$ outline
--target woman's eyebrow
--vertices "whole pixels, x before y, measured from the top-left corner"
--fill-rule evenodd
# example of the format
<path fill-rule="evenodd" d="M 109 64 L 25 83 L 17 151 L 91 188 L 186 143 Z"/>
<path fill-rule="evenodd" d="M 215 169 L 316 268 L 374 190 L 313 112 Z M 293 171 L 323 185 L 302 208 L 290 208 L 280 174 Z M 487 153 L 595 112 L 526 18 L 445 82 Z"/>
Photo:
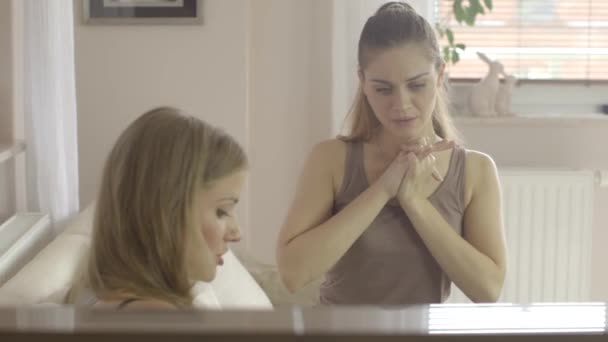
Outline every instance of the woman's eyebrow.
<path fill-rule="evenodd" d="M 424 72 L 420 74 L 419 74 L 408 79 L 405 81 L 408 82 L 413 81 L 429 74 L 429 72 Z M 388 85 L 392 85 L 392 83 L 385 80 L 379 79 L 371 79 L 371 81 Z"/>
<path fill-rule="evenodd" d="M 420 78 L 429 74 L 429 72 L 424 72 L 422 73 L 417 75 L 406 80 L 406 82 L 409 82 Z"/>
<path fill-rule="evenodd" d="M 226 198 L 222 198 L 218 199 L 218 202 L 222 202 L 226 201 L 231 202 L 234 204 L 237 204 L 239 200 L 235 197 L 224 197 Z"/>

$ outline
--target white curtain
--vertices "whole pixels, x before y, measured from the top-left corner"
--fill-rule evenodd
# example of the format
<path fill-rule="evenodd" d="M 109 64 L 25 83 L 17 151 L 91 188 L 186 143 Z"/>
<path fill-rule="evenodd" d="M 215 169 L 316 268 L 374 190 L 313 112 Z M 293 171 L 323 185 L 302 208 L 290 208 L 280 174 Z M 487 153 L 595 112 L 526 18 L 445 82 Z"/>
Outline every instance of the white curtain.
<path fill-rule="evenodd" d="M 29 210 L 39 211 L 49 213 L 56 233 L 60 230 L 63 222 L 79 210 L 77 128 L 74 51 L 73 14 L 73 0 L 42 1 L 38 0 L 24 0 L 24 102 L 26 129 L 26 138 L 30 175 L 28 185 Z"/>
<path fill-rule="evenodd" d="M 359 36 L 366 21 L 378 8 L 389 0 L 333 0 L 333 24 L 332 79 L 332 136 L 341 133 L 344 127 L 344 120 L 351 106 L 358 87 L 357 64 L 357 48 Z M 409 0 L 402 1 L 410 4 L 421 14 L 432 22 L 434 0 Z"/>

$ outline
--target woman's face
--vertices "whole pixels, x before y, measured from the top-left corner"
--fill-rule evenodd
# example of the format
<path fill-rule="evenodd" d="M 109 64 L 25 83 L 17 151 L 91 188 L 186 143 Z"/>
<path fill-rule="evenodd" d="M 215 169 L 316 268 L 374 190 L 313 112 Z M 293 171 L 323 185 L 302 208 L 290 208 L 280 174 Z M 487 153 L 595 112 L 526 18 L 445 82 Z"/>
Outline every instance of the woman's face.
<path fill-rule="evenodd" d="M 375 52 L 366 68 L 360 74 L 363 90 L 371 107 L 382 126 L 384 131 L 403 140 L 420 139 L 432 124 L 432 114 L 435 107 L 438 88 L 441 83 L 443 70 L 437 71 L 432 60 L 428 56 L 423 45 L 416 43 L 410 43 Z"/>
<path fill-rule="evenodd" d="M 195 279 L 209 282 L 215 278 L 216 267 L 223 264 L 223 256 L 228 250 L 228 244 L 240 241 L 241 237 L 240 230 L 235 215 L 235 207 L 239 200 L 246 177 L 246 171 L 239 171 L 215 181 L 201 193 L 199 205 L 201 227 L 196 237 L 203 238 L 190 256 L 195 259 L 193 272 Z"/>

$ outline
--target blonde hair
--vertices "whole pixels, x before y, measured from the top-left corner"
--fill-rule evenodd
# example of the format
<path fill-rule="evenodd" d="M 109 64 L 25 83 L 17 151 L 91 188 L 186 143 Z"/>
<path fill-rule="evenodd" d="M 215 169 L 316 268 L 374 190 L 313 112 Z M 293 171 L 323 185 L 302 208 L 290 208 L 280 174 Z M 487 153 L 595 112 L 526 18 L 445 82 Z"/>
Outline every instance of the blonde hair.
<path fill-rule="evenodd" d="M 194 210 L 198 205 L 198 193 L 212 182 L 246 167 L 246 157 L 242 148 L 231 136 L 194 117 L 185 114 L 174 108 L 160 107 L 145 113 L 131 124 L 121 135 L 110 153 L 105 165 L 94 218 L 92 243 L 85 281 L 99 299 L 117 293 L 124 293 L 139 297 L 163 300 L 180 307 L 187 307 L 191 305 L 190 289 L 191 285 L 186 265 L 186 242 L 189 232 L 199 228 Z"/>
<path fill-rule="evenodd" d="M 358 51 L 358 61 L 360 70 L 363 71 L 369 63 L 373 54 L 379 51 L 406 44 L 410 42 L 424 43 L 437 71 L 444 67 L 437 36 L 432 26 L 409 5 L 402 2 L 388 2 L 381 6 L 374 15 L 369 18 L 365 24 L 359 40 Z M 381 124 L 376 117 L 363 91 L 361 83 L 358 90 L 353 104 L 347 118 L 350 122 L 348 135 L 338 137 L 345 141 L 368 141 L 375 135 Z M 432 116 L 432 122 L 435 133 L 445 139 L 459 140 L 457 131 L 449 114 L 448 105 L 447 84 L 445 83 L 438 89 L 435 106 Z"/>

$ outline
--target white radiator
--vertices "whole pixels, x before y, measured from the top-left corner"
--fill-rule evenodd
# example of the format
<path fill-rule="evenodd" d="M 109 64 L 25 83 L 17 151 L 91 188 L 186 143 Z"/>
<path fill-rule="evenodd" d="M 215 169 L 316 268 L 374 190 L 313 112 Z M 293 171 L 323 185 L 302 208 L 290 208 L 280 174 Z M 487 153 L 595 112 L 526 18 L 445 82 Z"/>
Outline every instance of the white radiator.
<path fill-rule="evenodd" d="M 499 173 L 503 194 L 503 211 L 508 252 L 508 271 L 500 302 L 522 303 L 545 302 L 575 302 L 588 301 L 590 297 L 592 226 L 595 175 L 594 171 L 561 171 L 545 170 L 501 169 Z M 447 303 L 470 303 L 468 299 L 456 286 L 452 286 L 452 294 Z"/>

